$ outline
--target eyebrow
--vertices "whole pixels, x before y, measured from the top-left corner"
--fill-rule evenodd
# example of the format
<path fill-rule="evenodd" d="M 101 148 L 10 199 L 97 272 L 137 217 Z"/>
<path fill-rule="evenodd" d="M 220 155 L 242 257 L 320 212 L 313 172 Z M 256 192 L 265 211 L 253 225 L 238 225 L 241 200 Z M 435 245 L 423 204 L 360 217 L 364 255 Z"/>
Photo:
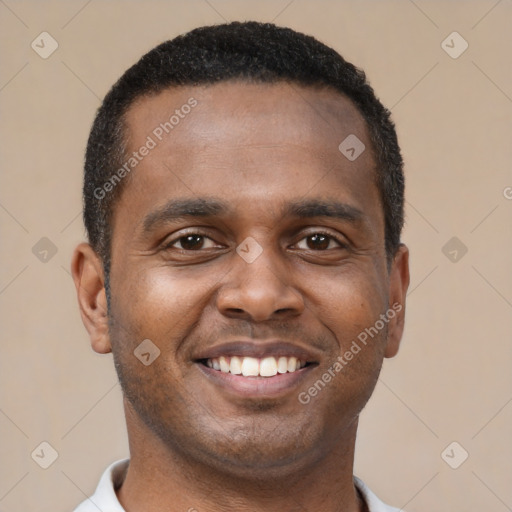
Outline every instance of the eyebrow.
<path fill-rule="evenodd" d="M 234 211 L 225 201 L 213 198 L 191 198 L 189 199 L 179 199 L 170 201 L 162 207 L 149 213 L 143 221 L 143 228 L 146 233 L 153 230 L 161 225 L 178 220 L 197 217 L 215 217 L 224 216 Z M 365 214 L 357 208 L 348 204 L 332 200 L 322 200 L 310 199 L 287 203 L 282 210 L 282 218 L 287 217 L 307 218 L 320 217 L 327 217 L 357 223 L 365 219 Z"/>
<path fill-rule="evenodd" d="M 284 215 L 302 218 L 321 217 L 328 217 L 353 222 L 358 222 L 364 219 L 365 215 L 361 210 L 351 205 L 332 200 L 304 200 L 288 204 L 285 208 Z"/>
<path fill-rule="evenodd" d="M 208 198 L 193 198 L 191 199 L 182 199 L 172 200 L 162 207 L 148 214 L 145 218 L 143 224 L 144 231 L 150 231 L 162 224 L 173 221 L 190 217 L 209 217 L 218 216 L 229 213 L 231 210 L 225 202 L 216 199 Z"/>

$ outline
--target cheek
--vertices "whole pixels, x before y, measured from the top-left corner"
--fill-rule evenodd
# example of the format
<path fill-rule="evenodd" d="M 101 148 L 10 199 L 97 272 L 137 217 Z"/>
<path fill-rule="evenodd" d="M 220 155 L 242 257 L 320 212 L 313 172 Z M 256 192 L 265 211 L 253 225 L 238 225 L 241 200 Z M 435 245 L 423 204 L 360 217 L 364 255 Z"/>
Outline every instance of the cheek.
<path fill-rule="evenodd" d="M 182 390 L 184 369 L 182 362 L 184 355 L 180 355 L 181 343 L 201 315 L 208 289 L 204 284 L 180 276 L 180 272 L 176 272 L 163 266 L 143 268 L 128 265 L 112 279 L 112 295 L 116 300 L 112 302 L 111 319 L 111 337 L 116 368 L 124 391 L 130 403 L 134 405 L 142 417 L 149 420 L 160 415 L 171 405 L 176 408 L 181 397 L 186 395 L 186 390 Z M 145 365 L 144 358 L 145 353 L 150 353 Z"/>
<path fill-rule="evenodd" d="M 188 331 L 198 321 L 211 298 L 212 289 L 219 280 L 206 270 L 200 275 L 191 278 L 189 269 L 170 269 L 164 266 L 143 268 L 138 268 L 134 265 L 132 271 L 128 268 L 112 282 L 112 296 L 116 298 L 112 303 L 112 311 L 121 328 L 131 333 L 133 337 L 141 340 L 149 338 L 162 350 L 170 351 L 179 349 L 179 341 L 185 337 Z"/>
<path fill-rule="evenodd" d="M 317 282 L 318 290 L 322 289 L 323 293 L 317 292 L 312 313 L 336 339 L 329 357 L 319 372 L 319 378 L 328 380 L 331 391 L 323 396 L 342 407 L 347 406 L 347 401 L 355 403 L 365 403 L 374 387 L 380 371 L 384 353 L 388 323 L 381 320 L 381 315 L 387 311 L 387 295 L 380 276 L 370 268 L 364 271 L 353 266 L 337 276 Z"/>
<path fill-rule="evenodd" d="M 370 267 L 357 266 L 352 264 L 337 269 L 331 274 L 320 280 L 315 275 L 315 287 L 310 292 L 312 306 L 320 320 L 335 334 L 341 345 L 345 344 L 375 323 L 381 313 L 387 309 L 387 295 L 381 276 Z"/>

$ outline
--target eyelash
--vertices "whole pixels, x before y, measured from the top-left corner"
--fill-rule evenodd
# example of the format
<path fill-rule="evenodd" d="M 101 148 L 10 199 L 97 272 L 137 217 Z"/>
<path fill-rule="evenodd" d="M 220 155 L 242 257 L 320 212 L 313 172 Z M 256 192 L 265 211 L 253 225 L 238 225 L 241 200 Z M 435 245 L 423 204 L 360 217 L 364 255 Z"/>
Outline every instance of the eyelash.
<path fill-rule="evenodd" d="M 193 235 L 199 236 L 212 241 L 217 244 L 208 234 L 197 230 L 192 231 L 179 233 L 180 235 L 167 243 L 163 248 L 166 250 L 175 249 L 180 251 L 189 252 L 198 252 L 203 248 L 196 250 L 178 248 L 172 247 L 177 243 L 183 238 Z M 342 249 L 347 248 L 347 244 L 343 242 L 337 237 L 330 233 L 323 231 L 313 231 L 306 234 L 293 245 L 296 245 L 303 240 L 315 235 L 319 235 L 327 237 L 332 241 L 338 244 L 338 248 Z M 312 249 L 308 249 L 315 252 L 324 252 L 333 249 L 327 249 L 315 251 Z"/>
<path fill-rule="evenodd" d="M 329 240 L 329 246 L 331 241 L 334 241 L 339 247 L 334 247 L 343 249 L 347 247 L 347 244 L 343 242 L 336 236 L 327 232 L 321 231 L 314 231 L 304 235 L 295 245 L 304 240 L 315 235 L 326 236 Z M 309 248 L 305 250 L 310 250 L 316 252 L 325 252 L 333 249 L 333 248 L 315 251 Z"/>
<path fill-rule="evenodd" d="M 172 239 L 174 240 L 169 241 L 169 243 L 165 244 L 164 249 L 172 249 L 174 244 L 178 243 L 182 239 L 188 237 L 186 236 L 191 236 L 195 235 L 212 241 L 216 243 L 213 239 L 205 233 L 203 233 L 199 231 L 190 231 L 192 232 L 181 233 L 179 237 Z M 191 252 L 197 252 L 199 251 L 195 251 L 181 248 L 176 248 L 177 250 Z"/>

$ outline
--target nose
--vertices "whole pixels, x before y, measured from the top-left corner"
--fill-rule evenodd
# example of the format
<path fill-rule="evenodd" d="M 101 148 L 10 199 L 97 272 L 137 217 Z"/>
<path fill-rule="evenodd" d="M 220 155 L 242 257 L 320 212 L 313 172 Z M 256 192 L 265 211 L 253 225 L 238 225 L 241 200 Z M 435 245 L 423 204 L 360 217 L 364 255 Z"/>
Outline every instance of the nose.
<path fill-rule="evenodd" d="M 220 289 L 217 296 L 217 307 L 222 314 L 231 318 L 236 318 L 258 322 L 274 319 L 282 319 L 300 315 L 304 310 L 304 301 L 302 295 L 291 284 L 290 273 L 281 265 L 276 262 L 277 255 L 270 254 L 266 257 L 267 249 L 254 262 L 248 263 L 241 259 L 235 261 L 233 269 L 225 276 L 228 280 Z M 240 258 L 236 254 L 234 258 Z"/>

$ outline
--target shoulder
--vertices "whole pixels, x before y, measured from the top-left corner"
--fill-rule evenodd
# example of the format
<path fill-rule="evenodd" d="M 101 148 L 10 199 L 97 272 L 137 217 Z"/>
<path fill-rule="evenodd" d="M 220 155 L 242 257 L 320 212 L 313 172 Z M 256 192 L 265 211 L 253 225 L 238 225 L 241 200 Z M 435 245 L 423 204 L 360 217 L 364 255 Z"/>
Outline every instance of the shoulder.
<path fill-rule="evenodd" d="M 358 478 L 354 476 L 354 483 L 356 487 L 364 498 L 366 502 L 369 512 L 406 512 L 401 509 L 389 506 L 382 502 L 369 488 L 363 481 Z"/>
<path fill-rule="evenodd" d="M 121 484 L 127 469 L 129 463 L 129 459 L 123 459 L 113 463 L 104 471 L 93 495 L 88 498 L 79 505 L 73 512 L 98 512 L 98 509 L 107 512 L 125 512 L 118 500 L 116 494 L 116 490 Z"/>

